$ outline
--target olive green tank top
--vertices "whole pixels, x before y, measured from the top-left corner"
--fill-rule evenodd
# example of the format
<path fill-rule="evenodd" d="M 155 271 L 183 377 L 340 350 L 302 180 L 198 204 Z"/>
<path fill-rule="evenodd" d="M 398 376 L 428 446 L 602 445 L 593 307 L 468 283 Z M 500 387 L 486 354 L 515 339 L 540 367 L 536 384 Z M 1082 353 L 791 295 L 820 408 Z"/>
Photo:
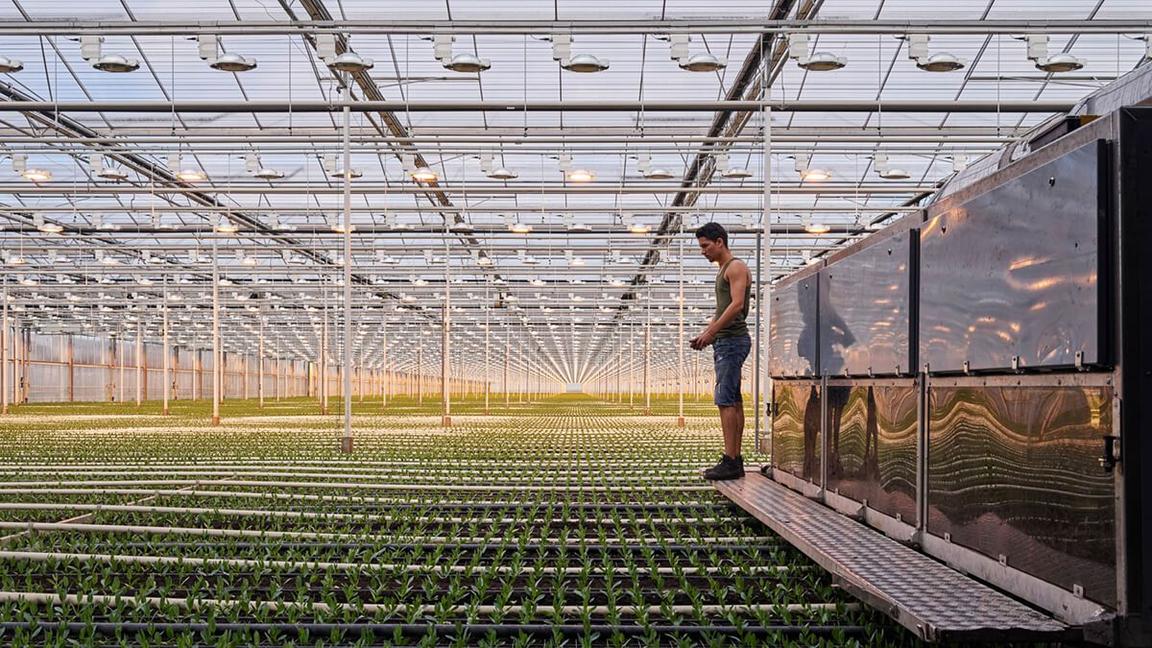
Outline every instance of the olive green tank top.
<path fill-rule="evenodd" d="M 749 282 L 745 290 L 743 307 L 734 319 L 716 334 L 716 339 L 745 336 L 749 334 L 746 322 L 749 309 L 751 294 L 751 286 Z M 714 321 L 719 319 L 722 314 L 732 302 L 730 282 L 725 278 L 724 273 L 734 259 L 730 259 L 720 270 L 716 278 L 715 285 L 716 309 L 714 317 Z"/>

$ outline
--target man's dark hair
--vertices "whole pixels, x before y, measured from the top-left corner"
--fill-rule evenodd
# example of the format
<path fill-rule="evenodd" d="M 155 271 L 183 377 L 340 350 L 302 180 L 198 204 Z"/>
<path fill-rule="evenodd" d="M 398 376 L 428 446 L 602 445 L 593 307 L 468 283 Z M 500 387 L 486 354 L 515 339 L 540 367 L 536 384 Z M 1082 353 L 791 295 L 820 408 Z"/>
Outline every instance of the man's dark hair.
<path fill-rule="evenodd" d="M 729 247 L 729 239 L 728 234 L 724 227 L 718 223 L 714 222 L 710 222 L 696 229 L 695 236 L 698 238 L 703 238 L 714 241 L 719 240 L 723 242 L 725 247 Z"/>

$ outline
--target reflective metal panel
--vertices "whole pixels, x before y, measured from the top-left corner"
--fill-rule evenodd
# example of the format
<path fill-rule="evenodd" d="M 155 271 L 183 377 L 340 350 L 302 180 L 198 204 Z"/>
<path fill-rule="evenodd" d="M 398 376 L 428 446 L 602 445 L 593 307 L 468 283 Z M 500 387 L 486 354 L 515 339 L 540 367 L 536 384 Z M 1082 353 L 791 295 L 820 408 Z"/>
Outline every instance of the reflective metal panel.
<path fill-rule="evenodd" d="M 1100 354 L 1099 229 L 1103 200 L 1099 181 L 1102 143 L 1097 142 L 1080 148 L 950 210 L 930 218 L 921 231 L 920 270 L 920 362 L 928 363 L 932 372 L 963 370 L 967 361 L 971 370 L 1012 369 L 1015 357 L 1020 367 L 1073 366 L 1081 352 L 1084 364 L 1107 362 Z"/>
<path fill-rule="evenodd" d="M 772 376 L 794 377 L 816 375 L 818 334 L 818 273 L 773 290 L 770 314 L 769 370 Z"/>
<path fill-rule="evenodd" d="M 831 386 L 827 387 L 829 448 L 828 453 L 828 488 L 886 514 L 911 524 L 916 524 L 917 389 L 911 380 L 908 386 Z"/>
<path fill-rule="evenodd" d="M 830 264 L 822 270 L 819 284 L 820 362 L 823 374 L 831 376 L 842 375 L 865 376 L 876 374 L 900 374 L 915 369 L 914 361 L 910 356 L 911 262 L 911 242 L 914 232 L 904 231 Z"/>
<path fill-rule="evenodd" d="M 821 483 L 821 389 L 818 383 L 805 381 L 778 381 L 773 383 L 774 415 L 772 421 L 772 462 L 774 467 L 815 483 Z"/>
<path fill-rule="evenodd" d="M 1083 587 L 1085 597 L 1112 607 L 1116 605 L 1115 509 L 1113 476 L 1097 463 L 1103 449 L 1102 435 L 1111 434 L 1113 389 L 1106 387 L 931 387 L 929 392 L 928 531 L 998 560 L 1003 555 L 1006 564 L 1072 591 L 1075 585 Z"/>

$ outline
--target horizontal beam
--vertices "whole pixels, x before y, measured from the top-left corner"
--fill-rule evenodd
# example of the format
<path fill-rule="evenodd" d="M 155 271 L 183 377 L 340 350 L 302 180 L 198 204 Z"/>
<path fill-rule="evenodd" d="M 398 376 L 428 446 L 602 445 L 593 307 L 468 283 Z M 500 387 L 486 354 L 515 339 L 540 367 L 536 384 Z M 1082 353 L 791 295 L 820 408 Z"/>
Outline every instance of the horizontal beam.
<path fill-rule="evenodd" d="M 88 102 L 0 101 L 0 112 L 126 113 L 288 113 L 336 113 L 346 108 L 357 113 L 380 112 L 416 113 L 433 112 L 681 112 L 760 111 L 767 107 L 776 112 L 836 112 L 867 113 L 881 111 L 889 113 L 1062 113 L 1072 109 L 1074 101 L 936 101 L 812 100 L 736 101 L 717 100 L 713 101 L 605 101 L 537 101 L 515 102 L 489 101 L 369 101 L 347 102 L 303 101 L 95 101 Z"/>
<path fill-rule="evenodd" d="M 773 20 L 757 17 L 699 18 L 668 20 L 639 19 L 613 20 L 354 20 L 308 21 L 294 20 L 204 21 L 68 20 L 11 21 L 0 24 L 0 35 L 164 35 L 313 35 L 321 33 L 357 34 L 412 34 L 425 35 L 438 32 L 460 34 L 520 34 L 543 35 L 554 32 L 577 34 L 658 34 L 677 33 L 700 34 L 755 34 L 803 31 L 812 33 L 885 34 L 925 33 L 933 34 L 1106 33 L 1141 32 L 1152 28 L 1152 19 L 982 20 Z"/>
<path fill-rule="evenodd" d="M 514 233 L 504 226 L 479 225 L 468 231 L 446 232 L 443 226 L 436 227 L 418 226 L 402 229 L 386 225 L 354 224 L 353 237 L 391 235 L 396 237 L 418 234 L 448 236 L 453 239 L 461 233 L 483 236 L 498 236 L 522 238 L 529 240 L 538 235 L 556 235 L 578 237 L 591 237 L 613 235 L 624 237 L 648 236 L 648 232 L 632 233 L 620 227 L 594 226 L 585 231 L 571 231 L 562 225 L 543 225 L 533 224 L 531 234 Z M 194 227 L 160 228 L 150 225 L 125 225 L 112 230 L 83 227 L 65 224 L 67 235 L 112 236 L 119 234 L 172 235 L 211 236 L 217 234 L 211 226 Z M 300 225 L 291 230 L 275 230 L 276 234 L 318 235 L 343 238 L 343 234 L 323 225 Z M 802 224 L 772 224 L 772 234 L 808 234 Z M 862 227 L 838 225 L 829 227 L 828 234 L 847 234 L 852 235 L 866 233 Z M 0 231 L 35 235 L 43 234 L 33 226 L 4 226 Z M 241 228 L 234 234 L 218 234 L 223 239 L 239 235 L 256 236 L 268 236 L 267 232 Z M 755 231 L 747 228 L 728 228 L 734 233 L 751 233 Z M 45 235 L 46 239 L 61 240 L 61 235 Z M 181 249 L 192 249 L 194 245 L 188 244 Z M 149 246 L 143 249 L 154 251 L 158 248 Z M 293 245 L 284 245 L 282 249 L 292 249 Z M 674 232 L 664 236 L 671 238 L 675 236 Z M 115 250 L 105 248 L 109 253 Z M 314 243 L 306 247 L 316 247 Z"/>
<path fill-rule="evenodd" d="M 127 186 L 114 183 L 76 186 L 66 180 L 36 185 L 27 182 L 0 184 L 0 193 L 24 196 L 79 196 L 103 195 L 112 196 L 141 195 L 217 194 L 232 195 L 341 195 L 343 190 L 342 186 L 313 184 L 301 182 L 247 184 L 229 183 L 218 185 L 203 183 L 190 186 Z M 621 186 L 612 181 L 604 180 L 599 182 L 566 185 L 517 182 L 506 185 L 496 182 L 440 184 L 432 186 L 365 184 L 354 180 L 351 189 L 352 195 L 424 195 L 433 188 L 454 195 L 466 194 L 472 198 L 484 196 L 561 194 L 572 195 L 607 195 L 676 193 L 685 189 L 681 184 L 664 184 L 644 182 Z M 902 195 L 932 193 L 937 188 L 929 185 L 908 185 L 897 183 L 859 185 L 851 182 L 840 183 L 832 182 L 810 183 L 802 185 L 780 182 L 770 188 L 774 195 L 864 196 L 869 194 Z M 691 188 L 694 193 L 725 195 L 763 195 L 763 184 L 749 180 L 737 185 L 716 185 Z M 380 212 L 390 208 L 380 206 Z"/>

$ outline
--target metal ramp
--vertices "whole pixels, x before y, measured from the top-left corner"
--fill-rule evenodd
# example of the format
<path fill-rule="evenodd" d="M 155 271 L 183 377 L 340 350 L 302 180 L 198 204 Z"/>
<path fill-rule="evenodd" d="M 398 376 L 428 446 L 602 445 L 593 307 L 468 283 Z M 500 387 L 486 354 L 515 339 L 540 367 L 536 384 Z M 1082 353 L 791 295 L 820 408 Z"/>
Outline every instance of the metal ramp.
<path fill-rule="evenodd" d="M 758 472 L 750 471 L 743 480 L 714 482 L 718 490 L 835 576 L 842 587 L 868 604 L 884 612 L 925 641 L 1067 641 L 1080 639 L 1079 629 L 1064 624 L 938 562 L 769 479 Z"/>

